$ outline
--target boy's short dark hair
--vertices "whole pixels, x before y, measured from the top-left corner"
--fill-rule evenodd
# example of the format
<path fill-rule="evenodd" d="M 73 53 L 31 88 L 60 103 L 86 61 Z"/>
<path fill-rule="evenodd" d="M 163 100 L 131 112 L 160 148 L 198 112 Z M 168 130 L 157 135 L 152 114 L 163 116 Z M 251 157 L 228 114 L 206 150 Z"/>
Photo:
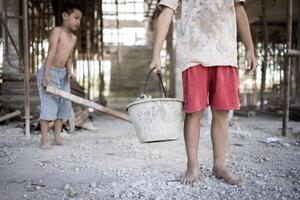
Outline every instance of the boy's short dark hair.
<path fill-rule="evenodd" d="M 83 16 L 84 14 L 83 9 L 78 5 L 74 3 L 64 3 L 61 9 L 61 16 L 63 13 L 67 13 L 69 15 L 75 10 L 73 9 L 79 10 L 82 14 Z"/>

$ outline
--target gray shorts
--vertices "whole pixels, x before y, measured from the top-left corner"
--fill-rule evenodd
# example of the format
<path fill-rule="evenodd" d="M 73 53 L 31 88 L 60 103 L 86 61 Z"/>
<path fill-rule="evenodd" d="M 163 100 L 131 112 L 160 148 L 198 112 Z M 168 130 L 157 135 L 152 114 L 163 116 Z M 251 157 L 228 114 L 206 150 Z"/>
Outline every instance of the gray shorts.
<path fill-rule="evenodd" d="M 44 77 L 44 65 L 43 65 L 38 72 L 37 79 L 37 84 L 39 93 L 40 101 L 40 119 L 42 120 L 46 120 L 50 121 L 58 119 L 69 119 L 71 116 L 73 112 L 71 104 L 71 102 L 61 97 L 49 94 L 45 90 L 42 86 L 41 83 Z M 49 85 L 51 85 L 57 88 L 65 91 L 70 92 L 70 83 L 67 78 L 67 69 L 65 68 L 53 67 L 49 67 L 48 69 Z"/>

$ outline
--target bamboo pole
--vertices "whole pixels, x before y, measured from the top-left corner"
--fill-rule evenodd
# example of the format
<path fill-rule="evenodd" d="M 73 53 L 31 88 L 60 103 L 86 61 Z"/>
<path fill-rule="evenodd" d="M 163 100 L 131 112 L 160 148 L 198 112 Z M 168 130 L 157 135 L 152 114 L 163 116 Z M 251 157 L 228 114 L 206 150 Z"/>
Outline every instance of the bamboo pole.
<path fill-rule="evenodd" d="M 32 5 L 31 20 L 31 31 L 32 29 L 30 36 L 31 34 L 31 62 L 31 66 L 35 66 L 36 65 L 35 60 L 35 48 L 34 44 L 35 40 L 35 18 L 34 11 L 35 13 L 34 7 L 35 9 L 35 3 L 36 2 L 32 1 Z"/>
<path fill-rule="evenodd" d="M 291 62 L 291 58 L 287 55 L 285 58 L 284 78 L 284 105 L 283 110 L 284 108 L 283 117 L 282 132 L 282 136 L 286 136 L 287 134 L 288 123 L 289 117 L 289 113 L 290 89 L 290 80 Z M 292 34 L 293 6 L 293 0 L 288 0 L 287 9 L 287 36 L 286 34 L 287 40 L 287 49 L 291 49 L 292 45 Z"/>
<path fill-rule="evenodd" d="M 256 105 L 258 97 L 257 79 L 257 73 L 255 72 L 252 77 L 253 83 L 253 94 L 252 105 Z M 251 34 L 254 35 L 254 44 L 255 54 L 257 58 L 256 48 L 257 50 L 257 44 L 259 40 L 258 39 L 258 35 L 256 31 L 255 33 Z"/>
<path fill-rule="evenodd" d="M 30 136 L 30 101 L 29 84 L 30 86 L 29 79 L 30 72 L 29 69 L 29 60 L 28 41 L 28 2 L 27 0 L 23 0 L 23 55 L 24 75 L 24 93 L 25 99 L 24 97 L 25 111 L 25 133 L 27 138 L 31 137 Z"/>
<path fill-rule="evenodd" d="M 97 55 L 101 57 L 101 61 L 99 63 L 99 100 L 100 102 L 104 102 L 104 98 L 103 91 L 104 93 L 105 83 L 103 78 L 104 76 L 104 69 L 103 71 L 101 64 L 102 66 L 102 62 L 104 59 L 104 48 L 103 31 L 104 27 L 103 20 L 103 9 L 102 0 L 99 1 L 100 6 L 99 7 L 100 25 L 100 31 L 99 29 L 100 39 L 100 56 L 99 54 Z M 98 45 L 99 47 L 99 42 Z M 99 52 L 99 50 L 97 51 L 98 52 Z"/>
<path fill-rule="evenodd" d="M 262 64 L 262 70 L 261 68 L 262 73 L 261 80 L 260 99 L 260 110 L 263 111 L 264 109 L 264 102 L 265 98 L 264 96 L 266 77 L 266 70 L 268 63 L 268 45 L 269 41 L 268 32 L 268 26 L 267 22 L 266 9 L 267 5 L 266 4 L 266 0 L 261 0 L 262 12 L 262 19 L 263 23 L 262 24 L 262 29 L 264 40 L 264 58 Z"/>

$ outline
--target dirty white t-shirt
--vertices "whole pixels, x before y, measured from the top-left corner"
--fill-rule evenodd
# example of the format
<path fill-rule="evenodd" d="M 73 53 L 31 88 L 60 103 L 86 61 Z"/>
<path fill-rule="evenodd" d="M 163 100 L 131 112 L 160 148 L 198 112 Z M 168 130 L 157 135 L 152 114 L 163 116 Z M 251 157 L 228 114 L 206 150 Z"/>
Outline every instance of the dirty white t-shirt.
<path fill-rule="evenodd" d="M 244 3 L 246 0 L 182 0 L 181 3 L 182 9 L 180 27 L 177 33 L 177 40 L 176 51 L 177 65 L 181 67 L 182 71 L 194 65 L 201 64 L 208 67 L 215 66 L 230 66 L 237 67 L 237 31 L 236 24 L 235 3 Z M 159 4 L 160 10 L 164 5 L 176 11 L 180 3 L 180 0 L 161 0 Z"/>

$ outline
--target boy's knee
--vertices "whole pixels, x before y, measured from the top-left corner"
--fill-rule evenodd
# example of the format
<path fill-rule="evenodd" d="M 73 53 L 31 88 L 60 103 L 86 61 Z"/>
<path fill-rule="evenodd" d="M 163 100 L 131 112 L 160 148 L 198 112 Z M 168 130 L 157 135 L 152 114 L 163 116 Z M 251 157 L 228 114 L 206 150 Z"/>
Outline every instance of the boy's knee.
<path fill-rule="evenodd" d="M 228 117 L 229 110 L 221 110 L 211 109 L 213 117 Z"/>
<path fill-rule="evenodd" d="M 199 117 L 200 118 L 201 117 L 204 110 L 200 110 L 202 111 L 198 111 L 190 113 L 186 113 L 186 116 L 189 117 Z"/>

